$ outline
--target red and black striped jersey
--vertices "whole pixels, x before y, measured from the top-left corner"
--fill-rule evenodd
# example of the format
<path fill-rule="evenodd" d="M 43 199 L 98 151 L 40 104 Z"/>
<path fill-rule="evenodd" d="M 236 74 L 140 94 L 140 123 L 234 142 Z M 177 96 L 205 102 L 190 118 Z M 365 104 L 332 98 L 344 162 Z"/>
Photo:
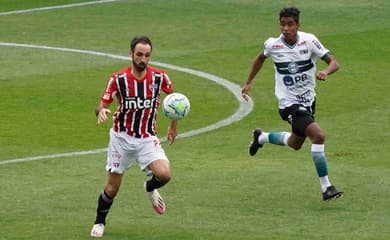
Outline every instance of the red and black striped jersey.
<path fill-rule="evenodd" d="M 157 135 L 156 126 L 156 121 L 159 105 L 160 107 L 160 92 L 162 91 L 168 94 L 172 91 L 172 84 L 167 74 L 162 70 L 148 66 L 147 65 L 146 72 L 147 70 L 146 76 L 142 79 L 138 79 L 131 74 L 131 67 L 123 69 L 111 75 L 107 83 L 106 88 L 101 97 L 101 102 L 108 104 L 113 102 L 114 97 L 116 97 L 118 102 L 118 106 L 114 115 L 113 126 L 114 131 L 119 132 L 127 132 L 128 135 L 138 138 L 145 138 L 151 136 Z"/>

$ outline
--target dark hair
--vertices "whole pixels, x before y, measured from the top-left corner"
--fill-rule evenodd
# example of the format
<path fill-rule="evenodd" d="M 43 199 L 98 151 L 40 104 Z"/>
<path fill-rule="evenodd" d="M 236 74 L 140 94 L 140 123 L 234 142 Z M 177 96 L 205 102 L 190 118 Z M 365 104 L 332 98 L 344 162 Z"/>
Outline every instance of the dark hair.
<path fill-rule="evenodd" d="M 297 24 L 298 22 L 299 24 L 299 18 L 300 10 L 295 7 L 286 7 L 281 10 L 279 14 L 279 19 L 280 21 L 282 17 L 293 17 Z"/>
<path fill-rule="evenodd" d="M 138 36 L 133 38 L 130 44 L 130 48 L 133 52 L 135 48 L 135 46 L 139 43 L 141 43 L 150 45 L 150 46 L 152 50 L 152 44 L 150 39 L 146 36 Z"/>

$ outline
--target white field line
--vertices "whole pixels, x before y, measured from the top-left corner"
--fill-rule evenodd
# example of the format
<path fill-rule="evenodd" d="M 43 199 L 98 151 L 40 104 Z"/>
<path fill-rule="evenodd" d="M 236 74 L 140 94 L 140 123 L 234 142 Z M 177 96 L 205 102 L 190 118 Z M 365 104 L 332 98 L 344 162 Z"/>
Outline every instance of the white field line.
<path fill-rule="evenodd" d="M 165 68 L 190 74 L 212 81 L 223 86 L 234 95 L 239 103 L 239 106 L 235 113 L 227 118 L 208 126 L 179 134 L 178 138 L 188 137 L 210 131 L 214 130 L 240 120 L 249 114 L 253 108 L 253 102 L 251 99 L 247 102 L 244 101 L 241 96 L 241 90 L 240 86 L 220 77 L 207 73 L 187 68 L 164 63 L 151 61 L 150 64 Z M 110 58 L 130 61 L 129 56 L 124 56 L 87 50 L 65 48 L 26 44 L 12 43 L 0 42 L 0 46 L 11 47 L 33 48 L 58 51 L 92 55 Z M 54 158 L 75 156 L 100 153 L 106 151 L 106 148 L 92 150 L 64 153 L 37 156 L 4 160 L 0 160 L 0 165 L 23 162 Z M 159 138 L 162 142 L 166 140 L 166 137 Z"/>
<path fill-rule="evenodd" d="M 43 11 L 56 9 L 69 8 L 83 6 L 96 4 L 107 3 L 118 1 L 121 1 L 119 0 L 100 0 L 96 1 L 85 2 L 70 4 L 53 6 L 43 7 L 30 9 L 18 10 L 6 12 L 0 12 L 0 16 L 16 14 L 27 13 L 39 11 Z"/>

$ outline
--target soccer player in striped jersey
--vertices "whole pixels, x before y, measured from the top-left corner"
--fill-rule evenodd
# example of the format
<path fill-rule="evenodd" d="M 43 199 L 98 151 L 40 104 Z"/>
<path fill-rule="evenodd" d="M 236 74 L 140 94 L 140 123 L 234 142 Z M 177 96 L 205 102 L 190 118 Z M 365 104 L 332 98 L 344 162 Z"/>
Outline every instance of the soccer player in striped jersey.
<path fill-rule="evenodd" d="M 262 51 L 258 54 L 253 63 L 251 70 L 245 83 L 242 88 L 242 95 L 245 100 L 249 99 L 249 93 L 252 81 L 261 69 L 266 59 L 270 57 L 274 63 L 275 75 L 275 94 L 278 100 L 279 106 L 279 111 L 281 118 L 291 124 L 291 132 L 266 132 L 259 128 L 254 129 L 252 142 L 249 147 L 249 152 L 253 157 L 259 149 L 266 143 L 288 146 L 296 150 L 299 150 L 308 136 L 311 142 L 311 155 L 319 177 L 323 200 L 328 200 L 340 197 L 343 193 L 335 188 L 329 181 L 328 172 L 327 161 L 324 150 L 325 137 L 324 132 L 314 118 L 316 94 L 315 92 L 316 80 L 325 81 L 329 75 L 337 71 L 340 66 L 330 51 L 321 44 L 317 37 L 312 34 L 298 31 L 300 25 L 299 20 L 300 11 L 294 7 L 281 9 L 279 16 L 281 35 L 276 38 L 270 38 L 266 40 Z M 316 71 L 316 59 L 320 58 L 328 65 L 322 70 Z"/>
<path fill-rule="evenodd" d="M 157 114 L 161 99 L 161 90 L 167 94 L 174 92 L 173 86 L 166 72 L 148 65 L 152 52 L 152 44 L 149 38 L 145 36 L 133 38 L 130 44 L 129 54 L 132 61 L 131 66 L 112 74 L 107 83 L 98 105 L 95 110 L 98 124 L 105 122 L 111 113 L 109 106 L 116 99 L 118 103 L 117 109 L 113 115 L 113 126 L 110 130 L 110 136 L 107 154 L 107 162 L 106 166 L 107 176 L 105 187 L 99 196 L 96 219 L 91 231 L 91 237 L 103 237 L 107 214 L 119 190 L 124 172 L 135 163 L 151 178 L 144 183 L 144 188 L 152 203 L 153 207 L 158 214 L 163 214 L 165 210 L 165 202 L 157 190 L 169 182 L 171 178 L 171 172 L 168 159 L 157 137 L 156 126 Z M 173 144 L 177 135 L 177 121 L 171 121 L 168 130 L 168 141 Z"/>

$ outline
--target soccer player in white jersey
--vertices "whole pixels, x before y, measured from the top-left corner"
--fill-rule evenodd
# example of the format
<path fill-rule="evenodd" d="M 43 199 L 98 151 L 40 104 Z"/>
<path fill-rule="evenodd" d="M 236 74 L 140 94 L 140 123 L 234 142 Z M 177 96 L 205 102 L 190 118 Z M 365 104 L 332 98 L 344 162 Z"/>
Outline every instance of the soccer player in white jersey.
<path fill-rule="evenodd" d="M 151 178 L 144 183 L 144 188 L 152 203 L 154 210 L 159 214 L 163 214 L 166 208 L 164 201 L 157 189 L 168 183 L 172 177 L 168 159 L 157 137 L 156 126 L 157 114 L 160 103 L 160 92 L 162 91 L 168 94 L 173 92 L 173 85 L 165 71 L 152 67 L 148 65 L 152 51 L 152 43 L 147 36 L 135 37 L 131 42 L 129 53 L 132 60 L 132 65 L 112 74 L 108 80 L 105 89 L 95 110 L 98 124 L 108 121 L 110 112 L 109 106 L 116 99 L 118 103 L 117 109 L 113 116 L 113 126 L 110 131 L 110 137 L 107 155 L 107 162 L 106 166 L 107 176 L 106 184 L 98 199 L 97 214 L 90 235 L 94 237 L 103 237 L 107 215 L 119 190 L 124 172 L 134 164 L 138 164 L 141 169 Z M 172 145 L 177 135 L 177 119 L 169 124 L 167 137 Z"/>
<path fill-rule="evenodd" d="M 264 62 L 268 57 L 272 58 L 274 64 L 275 74 L 275 94 L 278 100 L 279 106 L 279 113 L 282 119 L 291 124 L 291 132 L 266 132 L 259 128 L 253 129 L 253 139 L 249 147 L 250 156 L 254 156 L 257 152 L 265 143 L 269 143 L 284 146 L 286 145 L 296 150 L 301 148 L 307 136 L 312 143 L 311 148 L 311 155 L 319 177 L 323 200 L 328 200 L 340 197 L 343 193 L 335 188 L 331 183 L 328 176 L 328 168 L 324 150 L 325 137 L 324 132 L 319 125 L 314 119 L 316 95 L 315 91 L 316 79 L 325 81 L 329 75 L 335 72 L 339 69 L 339 64 L 331 54 L 329 50 L 325 48 L 313 34 L 298 31 L 300 25 L 299 20 L 300 11 L 294 7 L 289 7 L 281 10 L 279 16 L 281 35 L 276 38 L 270 38 L 265 41 L 263 50 L 257 56 L 254 61 L 246 82 L 242 88 L 242 95 L 245 100 L 249 99 L 250 95 L 249 91 L 253 80 L 262 67 Z M 316 58 L 322 59 L 327 65 L 323 70 L 316 71 Z"/>

